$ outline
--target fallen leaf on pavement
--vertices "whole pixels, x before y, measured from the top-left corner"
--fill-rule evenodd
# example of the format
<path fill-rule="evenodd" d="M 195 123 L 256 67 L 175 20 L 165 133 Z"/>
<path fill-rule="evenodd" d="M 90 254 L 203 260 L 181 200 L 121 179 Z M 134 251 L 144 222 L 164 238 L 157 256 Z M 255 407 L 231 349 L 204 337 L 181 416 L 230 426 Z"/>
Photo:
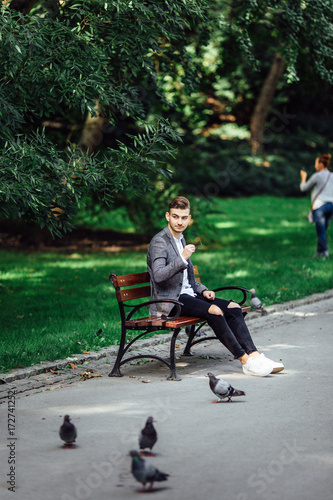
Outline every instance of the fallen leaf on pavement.
<path fill-rule="evenodd" d="M 80 376 L 85 380 L 96 377 L 100 377 L 103 375 L 97 374 L 92 374 L 91 372 L 87 371 L 83 373 L 79 373 Z"/>

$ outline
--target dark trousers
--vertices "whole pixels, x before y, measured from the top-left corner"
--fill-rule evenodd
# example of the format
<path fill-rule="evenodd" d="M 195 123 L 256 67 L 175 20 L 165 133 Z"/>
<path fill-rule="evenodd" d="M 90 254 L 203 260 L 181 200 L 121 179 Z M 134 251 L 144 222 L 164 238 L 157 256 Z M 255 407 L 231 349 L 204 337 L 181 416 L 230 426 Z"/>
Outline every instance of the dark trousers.
<path fill-rule="evenodd" d="M 209 300 L 199 294 L 195 297 L 185 294 L 181 294 L 178 300 L 184 304 L 181 308 L 181 315 L 199 317 L 207 321 L 208 325 L 212 328 L 216 336 L 227 349 L 233 354 L 235 358 L 239 358 L 245 354 L 249 354 L 257 350 L 254 344 L 240 308 L 238 307 L 227 307 L 231 301 L 216 298 L 213 300 Z M 217 315 L 207 312 L 212 304 L 218 306 L 222 311 L 224 315 Z"/>

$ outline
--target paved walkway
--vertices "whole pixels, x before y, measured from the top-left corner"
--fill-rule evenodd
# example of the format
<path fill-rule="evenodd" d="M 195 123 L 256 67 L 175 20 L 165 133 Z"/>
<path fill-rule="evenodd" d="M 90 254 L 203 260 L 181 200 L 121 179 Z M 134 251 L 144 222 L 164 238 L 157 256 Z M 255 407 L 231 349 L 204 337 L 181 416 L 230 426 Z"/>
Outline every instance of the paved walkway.
<path fill-rule="evenodd" d="M 0 492 L 3 499 L 46 500 L 132 498 L 137 496 L 140 486 L 131 475 L 128 451 L 137 447 L 138 434 L 148 415 L 154 415 L 159 436 L 155 449 L 157 457 L 149 459 L 161 470 L 170 474 L 169 481 L 155 485 L 154 495 L 161 500 L 186 499 L 270 500 L 308 500 L 330 498 L 333 486 L 333 452 L 331 391 L 333 370 L 332 366 L 333 294 L 332 290 L 294 302 L 270 307 L 268 316 L 249 315 L 247 321 L 258 348 L 274 359 L 283 361 L 286 367 L 283 372 L 264 378 L 244 376 L 238 362 L 216 341 L 207 341 L 195 347 L 192 359 L 179 357 L 177 369 L 183 380 L 179 382 L 166 381 L 167 367 L 155 361 L 137 365 L 124 365 L 122 378 L 107 378 L 115 357 L 115 348 L 80 356 L 78 360 L 65 360 L 0 376 L 4 383 L 0 386 Z M 214 399 L 205 376 L 209 370 L 246 392 L 246 396 L 231 403 L 211 404 Z M 65 413 L 69 413 L 78 429 L 77 449 L 64 449 L 57 433 Z M 143 342 L 140 348 L 168 352 L 169 344 L 162 341 L 168 334 Z M 187 338 L 182 333 L 178 341 L 180 354 Z M 77 369 L 68 368 L 68 362 L 76 363 Z"/>

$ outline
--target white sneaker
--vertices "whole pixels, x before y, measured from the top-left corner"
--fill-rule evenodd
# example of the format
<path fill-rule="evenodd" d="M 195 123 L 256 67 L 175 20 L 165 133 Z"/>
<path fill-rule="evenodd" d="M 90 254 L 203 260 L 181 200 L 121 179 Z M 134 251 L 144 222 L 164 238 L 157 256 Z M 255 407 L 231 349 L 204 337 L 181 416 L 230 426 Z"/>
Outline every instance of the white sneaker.
<path fill-rule="evenodd" d="M 270 364 L 272 368 L 271 373 L 276 373 L 281 371 L 284 369 L 284 365 L 282 363 L 278 362 L 276 362 L 265 356 L 265 354 L 261 353 L 259 357 L 261 357 L 270 363 Z"/>
<path fill-rule="evenodd" d="M 259 376 L 263 377 L 268 375 L 272 372 L 272 368 L 271 364 L 267 362 L 267 358 L 263 358 L 261 356 L 254 358 L 255 357 L 250 357 L 245 365 L 242 365 L 243 373 L 247 375 Z"/>

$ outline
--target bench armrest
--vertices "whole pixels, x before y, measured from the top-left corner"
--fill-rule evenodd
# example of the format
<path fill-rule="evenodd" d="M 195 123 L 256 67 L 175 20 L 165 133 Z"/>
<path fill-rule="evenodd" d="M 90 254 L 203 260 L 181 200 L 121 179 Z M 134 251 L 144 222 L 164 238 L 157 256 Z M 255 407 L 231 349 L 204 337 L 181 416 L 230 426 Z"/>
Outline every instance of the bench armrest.
<path fill-rule="evenodd" d="M 247 298 L 247 293 L 251 293 L 249 290 L 243 287 L 235 286 L 227 286 L 225 287 L 220 287 L 213 290 L 215 292 L 217 292 L 223 290 L 227 290 L 231 289 L 238 290 L 242 291 L 243 295 L 243 299 L 239 302 L 239 305 L 243 305 Z"/>
<path fill-rule="evenodd" d="M 161 316 L 162 320 L 166 320 L 171 321 L 176 319 L 179 317 L 183 303 L 173 299 L 163 299 L 165 300 L 159 299 L 161 300 L 154 300 L 148 301 L 133 307 L 132 311 L 129 314 L 126 319 L 127 321 L 132 317 L 134 313 L 143 307 L 147 307 L 151 304 L 158 303 L 170 303 L 175 305 L 176 307 L 176 312 L 174 316 L 170 317 L 163 314 Z"/>

